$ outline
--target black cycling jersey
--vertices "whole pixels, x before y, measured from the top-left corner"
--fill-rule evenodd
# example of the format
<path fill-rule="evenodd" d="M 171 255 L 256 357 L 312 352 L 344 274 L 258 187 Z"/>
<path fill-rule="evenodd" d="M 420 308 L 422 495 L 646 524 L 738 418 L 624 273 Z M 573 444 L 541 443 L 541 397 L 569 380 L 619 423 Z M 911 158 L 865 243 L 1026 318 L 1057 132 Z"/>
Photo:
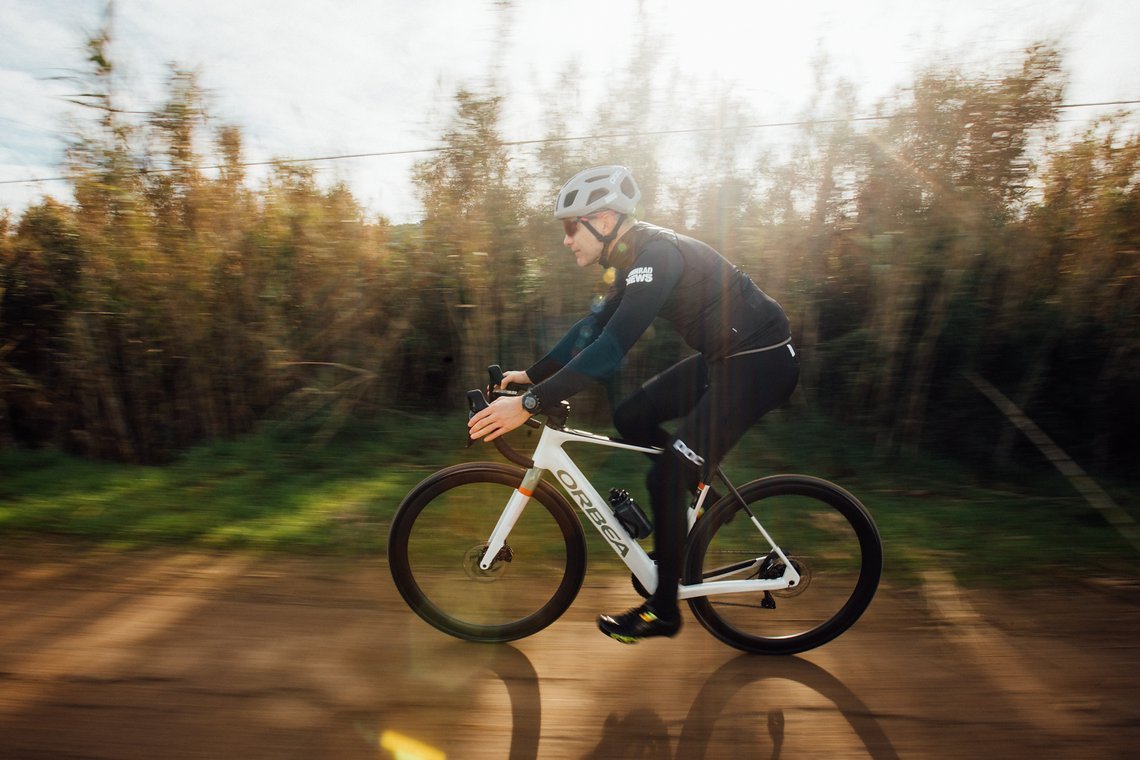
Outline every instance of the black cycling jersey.
<path fill-rule="evenodd" d="M 789 339 L 789 322 L 780 306 L 755 285 L 747 275 L 705 243 L 647 223 L 638 222 L 618 241 L 608 261 L 602 263 L 618 270 L 616 280 L 597 309 L 572 327 L 555 347 L 526 371 L 535 385 L 533 392 L 545 406 L 566 399 L 583 389 L 588 380 L 607 378 L 616 372 L 623 357 L 657 316 L 673 324 L 688 345 L 702 354 L 707 362 L 715 362 L 742 351 L 775 345 Z"/>

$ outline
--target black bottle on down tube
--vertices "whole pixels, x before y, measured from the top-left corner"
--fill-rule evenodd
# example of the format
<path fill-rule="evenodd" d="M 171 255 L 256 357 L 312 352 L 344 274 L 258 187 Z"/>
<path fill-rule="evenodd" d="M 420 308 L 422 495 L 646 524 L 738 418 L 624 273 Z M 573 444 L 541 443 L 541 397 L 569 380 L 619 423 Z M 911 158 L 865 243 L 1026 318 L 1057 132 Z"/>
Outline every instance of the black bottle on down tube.
<path fill-rule="evenodd" d="M 612 488 L 609 493 L 609 500 L 616 516 L 631 537 L 638 539 L 644 538 L 650 535 L 653 529 L 652 525 L 642 510 L 625 489 Z"/>

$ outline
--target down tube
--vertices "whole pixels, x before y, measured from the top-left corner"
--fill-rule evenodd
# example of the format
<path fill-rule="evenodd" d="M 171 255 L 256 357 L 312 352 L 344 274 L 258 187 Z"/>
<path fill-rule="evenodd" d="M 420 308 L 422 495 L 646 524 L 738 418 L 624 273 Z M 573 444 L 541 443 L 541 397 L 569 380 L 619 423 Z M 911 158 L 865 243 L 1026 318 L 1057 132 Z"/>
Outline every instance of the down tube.
<path fill-rule="evenodd" d="M 657 586 L 657 566 L 641 546 L 631 538 L 614 514 L 606 500 L 602 497 L 564 451 L 559 448 L 550 453 L 550 462 L 546 463 L 570 498 L 571 502 L 580 508 L 590 522 L 625 563 L 646 589 L 652 592 Z"/>

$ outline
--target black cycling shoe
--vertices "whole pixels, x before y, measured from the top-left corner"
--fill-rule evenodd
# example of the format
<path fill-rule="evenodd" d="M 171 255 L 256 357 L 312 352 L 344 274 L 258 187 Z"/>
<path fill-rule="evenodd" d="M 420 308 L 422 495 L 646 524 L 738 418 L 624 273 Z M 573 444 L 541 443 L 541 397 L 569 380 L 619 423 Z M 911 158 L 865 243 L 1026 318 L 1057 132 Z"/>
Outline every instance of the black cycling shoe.
<path fill-rule="evenodd" d="M 617 641 L 628 644 L 634 644 L 645 638 L 660 636 L 672 637 L 680 630 L 681 624 L 679 613 L 672 619 L 661 619 L 649 605 L 646 604 L 617 616 L 601 615 L 597 621 L 599 630 Z"/>

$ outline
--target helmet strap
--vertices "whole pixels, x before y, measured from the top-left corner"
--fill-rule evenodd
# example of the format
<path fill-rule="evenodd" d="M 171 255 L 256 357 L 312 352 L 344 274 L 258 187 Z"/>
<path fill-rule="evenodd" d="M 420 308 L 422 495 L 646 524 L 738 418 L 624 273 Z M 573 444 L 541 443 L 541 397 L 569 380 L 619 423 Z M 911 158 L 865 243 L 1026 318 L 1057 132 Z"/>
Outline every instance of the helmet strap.
<path fill-rule="evenodd" d="M 625 213 L 618 213 L 615 225 L 609 233 L 605 235 L 602 234 L 590 224 L 584 217 L 579 221 L 596 239 L 603 244 L 603 248 L 600 258 L 600 262 L 604 267 L 608 267 L 608 250 L 610 245 L 617 236 L 627 217 Z"/>

